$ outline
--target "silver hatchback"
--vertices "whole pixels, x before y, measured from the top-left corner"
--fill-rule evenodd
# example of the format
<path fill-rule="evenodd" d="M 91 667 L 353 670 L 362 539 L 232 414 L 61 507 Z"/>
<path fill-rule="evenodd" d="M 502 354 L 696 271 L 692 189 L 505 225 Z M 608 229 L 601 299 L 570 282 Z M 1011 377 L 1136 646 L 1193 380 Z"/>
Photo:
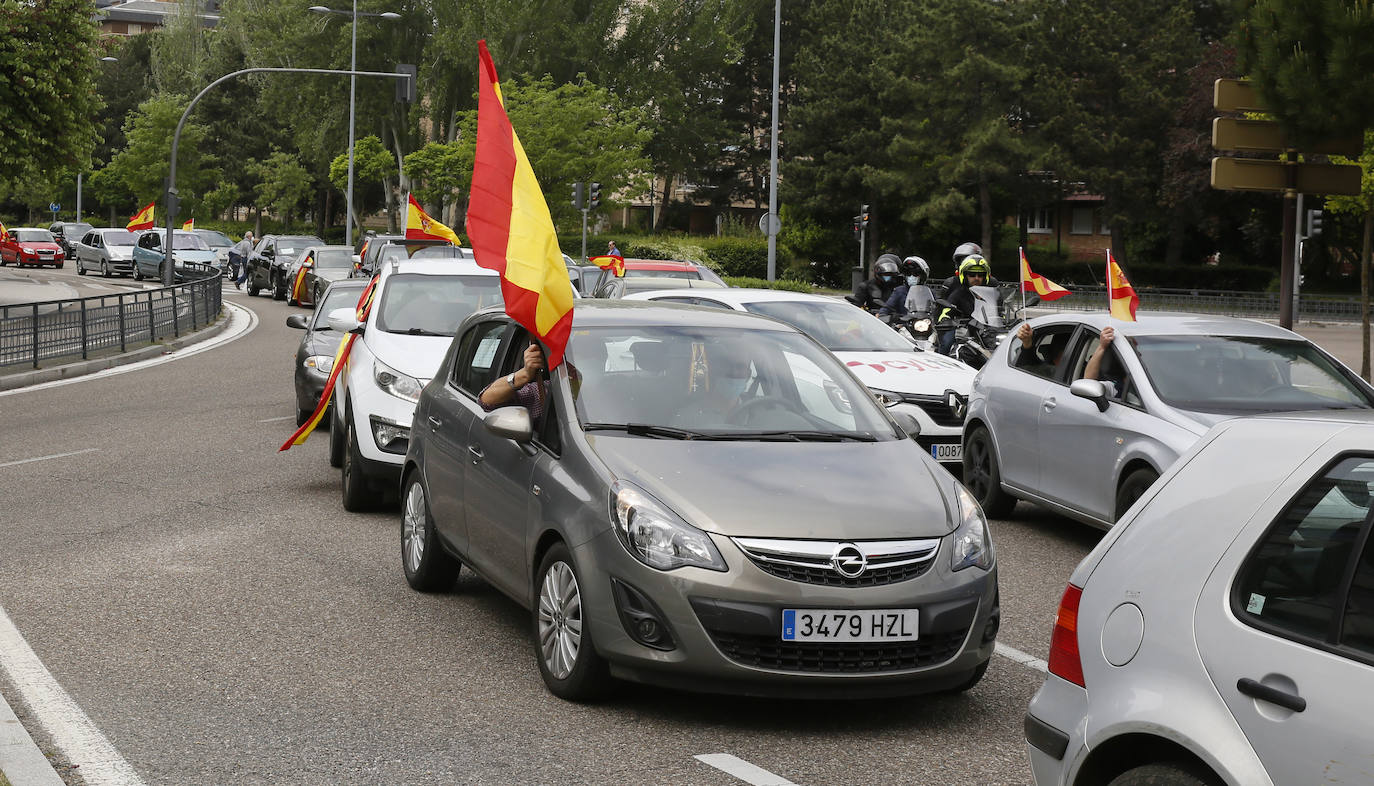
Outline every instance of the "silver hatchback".
<path fill-rule="evenodd" d="M 789 325 L 755 315 L 683 306 L 580 300 L 575 310 L 566 362 L 528 391 L 527 404 L 484 411 L 477 398 L 488 384 L 506 385 L 529 344 L 525 332 L 500 311 L 483 311 L 465 320 L 439 370 L 420 396 L 402 478 L 402 564 L 409 584 L 425 592 L 451 587 L 461 563 L 529 610 L 536 662 L 548 688 L 561 698 L 581 699 L 596 695 L 608 676 L 694 690 L 781 696 L 882 696 L 970 688 L 984 676 L 999 624 L 995 559 L 984 516 L 970 495 L 897 425 L 832 354 Z"/>
<path fill-rule="evenodd" d="M 1030 704 L 1024 727 L 1037 786 L 1292 786 L 1321 783 L 1368 784 L 1374 781 L 1374 728 L 1368 708 L 1374 681 L 1374 412 L 1292 414 L 1233 419 L 1216 427 L 1162 478 L 1080 564 L 1069 579 L 1052 634 L 1046 680 Z"/>
<path fill-rule="evenodd" d="M 1368 409 L 1374 406 L 1374 388 L 1310 341 L 1290 331 L 1255 320 L 1181 315 L 1142 315 L 1136 323 L 1113 322 L 1105 313 L 1046 316 L 1032 320 L 1032 347 L 1027 351 L 1014 337 L 1001 345 L 975 380 L 964 426 L 964 480 L 989 516 L 1007 515 L 1018 497 L 1095 526 L 1110 527 L 1155 480 L 1217 422 L 1238 416 L 1301 410 Z M 1102 362 L 1098 380 L 1083 379 L 1102 329 L 1115 326 L 1117 335 Z"/>

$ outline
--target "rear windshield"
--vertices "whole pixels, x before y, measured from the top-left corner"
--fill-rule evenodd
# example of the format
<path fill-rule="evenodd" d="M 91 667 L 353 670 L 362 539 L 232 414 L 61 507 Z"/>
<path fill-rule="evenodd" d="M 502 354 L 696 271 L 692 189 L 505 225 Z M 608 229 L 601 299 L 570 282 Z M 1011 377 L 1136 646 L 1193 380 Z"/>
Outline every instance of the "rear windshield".
<path fill-rule="evenodd" d="M 378 308 L 376 326 L 385 332 L 406 334 L 452 336 L 461 321 L 477 310 L 502 303 L 499 277 L 495 275 L 430 275 L 414 273 L 395 273 L 387 279 Z"/>
<path fill-rule="evenodd" d="M 186 234 L 174 233 L 173 238 L 173 246 L 174 250 L 207 250 L 208 248 L 205 242 L 200 236 L 193 234 Z"/>
<path fill-rule="evenodd" d="M 103 233 L 101 236 L 107 246 L 134 246 L 138 236 L 133 232 L 126 230 L 114 230 Z"/>
<path fill-rule="evenodd" d="M 55 242 L 54 236 L 48 230 L 34 229 L 20 229 L 10 231 L 16 242 Z"/>
<path fill-rule="evenodd" d="M 315 264 L 317 269 L 348 269 L 352 267 L 352 254 L 346 249 L 321 249 L 315 253 Z"/>

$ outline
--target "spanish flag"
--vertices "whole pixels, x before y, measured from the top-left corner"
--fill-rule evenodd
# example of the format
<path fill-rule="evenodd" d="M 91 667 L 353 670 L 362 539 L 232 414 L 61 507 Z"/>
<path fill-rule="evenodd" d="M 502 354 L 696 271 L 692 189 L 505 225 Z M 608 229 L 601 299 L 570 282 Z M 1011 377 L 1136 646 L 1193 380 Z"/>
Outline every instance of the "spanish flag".
<path fill-rule="evenodd" d="M 1035 292 L 1042 301 L 1052 301 L 1072 293 L 1067 289 L 1032 271 L 1028 263 L 1023 247 L 1019 250 L 1021 270 L 1020 274 L 1022 292 Z"/>
<path fill-rule="evenodd" d="M 130 230 L 143 230 L 152 229 L 155 224 L 155 201 L 150 203 L 133 215 L 125 227 Z"/>
<path fill-rule="evenodd" d="M 1111 317 L 1124 321 L 1136 322 L 1136 313 L 1139 303 L 1139 297 L 1108 249 L 1106 252 L 1109 307 Z"/>
<path fill-rule="evenodd" d="M 613 270 L 616 277 L 623 277 L 625 273 L 624 257 L 619 254 L 608 254 L 591 257 L 589 261 L 596 264 L 603 269 L 609 269 Z"/>
<path fill-rule="evenodd" d="M 408 205 L 406 217 L 405 236 L 406 240 L 446 240 L 456 246 L 461 244 L 455 232 L 445 225 L 431 218 L 421 207 L 412 194 L 408 194 Z"/>
<path fill-rule="evenodd" d="M 479 41 L 479 100 L 475 160 L 467 218 L 467 229 L 477 264 L 499 272 L 506 313 L 542 341 L 548 353 L 549 370 L 561 364 L 572 325 L 574 296 L 545 199 L 527 157 L 506 114 L 494 64 L 484 41 Z"/>
<path fill-rule="evenodd" d="M 8 230 L 1 221 L 0 223 L 0 239 L 6 239 L 8 236 Z"/>
<path fill-rule="evenodd" d="M 280 446 L 279 452 L 304 443 L 322 419 L 328 406 L 339 375 L 347 363 L 356 334 L 349 333 L 344 336 L 336 353 L 330 373 L 316 408 L 309 419 Z M 359 322 L 365 321 L 369 313 L 378 278 L 374 276 L 361 295 L 355 310 Z"/>
<path fill-rule="evenodd" d="M 194 219 L 192 218 L 183 223 L 181 229 L 185 231 L 190 231 L 194 229 Z"/>
<path fill-rule="evenodd" d="M 313 261 L 313 257 L 306 259 L 306 263 L 301 264 L 297 271 L 292 287 L 291 299 L 300 304 L 304 290 L 304 284 L 306 276 L 307 264 Z"/>

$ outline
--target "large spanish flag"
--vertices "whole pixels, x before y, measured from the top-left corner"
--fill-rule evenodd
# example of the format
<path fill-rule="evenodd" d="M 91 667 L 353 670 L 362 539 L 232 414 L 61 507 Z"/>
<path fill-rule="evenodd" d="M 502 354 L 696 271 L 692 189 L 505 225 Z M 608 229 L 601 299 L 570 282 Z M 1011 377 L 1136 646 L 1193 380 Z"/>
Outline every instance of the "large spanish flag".
<path fill-rule="evenodd" d="M 446 240 L 456 246 L 461 244 L 457 235 L 452 229 L 432 218 L 424 211 L 412 194 L 408 194 L 408 204 L 406 217 L 405 236 L 406 240 Z"/>
<path fill-rule="evenodd" d="M 476 152 L 467 219 L 467 229 L 477 264 L 500 272 L 506 313 L 545 343 L 549 370 L 561 364 L 571 328 L 574 296 L 545 199 L 527 157 L 506 114 L 494 64 L 484 41 L 479 41 L 479 96 Z"/>
<path fill-rule="evenodd" d="M 192 218 L 183 223 L 181 229 L 185 231 L 190 231 L 194 230 L 194 219 Z"/>
<path fill-rule="evenodd" d="M 1035 292 L 1042 301 L 1052 301 L 1072 293 L 1067 289 L 1032 271 L 1028 263 L 1024 248 L 1019 249 L 1021 272 L 1021 287 L 1024 292 Z"/>
<path fill-rule="evenodd" d="M 356 334 L 350 333 L 344 336 L 335 355 L 334 361 L 319 401 L 313 413 L 307 421 L 280 446 L 279 452 L 304 443 L 322 419 L 331 399 L 338 377 L 347 363 Z M 374 276 L 361 295 L 355 310 L 359 322 L 365 321 L 369 313 L 378 277 Z"/>
<path fill-rule="evenodd" d="M 1136 322 L 1136 313 L 1139 303 L 1139 298 L 1132 286 L 1108 249 L 1106 253 L 1107 261 L 1107 274 L 1110 315 L 1114 318 L 1125 321 Z"/>
<path fill-rule="evenodd" d="M 152 229 L 155 224 L 155 201 L 150 203 L 133 215 L 125 227 L 130 230 L 145 230 Z"/>

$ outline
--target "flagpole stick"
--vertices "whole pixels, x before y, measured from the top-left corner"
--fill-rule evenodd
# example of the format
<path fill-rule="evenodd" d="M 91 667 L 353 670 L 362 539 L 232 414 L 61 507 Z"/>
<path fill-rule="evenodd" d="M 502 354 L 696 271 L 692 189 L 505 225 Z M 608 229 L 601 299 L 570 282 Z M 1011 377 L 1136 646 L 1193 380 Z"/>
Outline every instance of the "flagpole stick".
<path fill-rule="evenodd" d="M 1026 298 L 1024 286 L 1025 281 L 1024 278 L 1027 264 L 1025 256 L 1024 247 L 1018 247 L 1019 263 L 1018 279 L 1022 303 L 1021 314 L 1022 321 L 1026 321 Z"/>

